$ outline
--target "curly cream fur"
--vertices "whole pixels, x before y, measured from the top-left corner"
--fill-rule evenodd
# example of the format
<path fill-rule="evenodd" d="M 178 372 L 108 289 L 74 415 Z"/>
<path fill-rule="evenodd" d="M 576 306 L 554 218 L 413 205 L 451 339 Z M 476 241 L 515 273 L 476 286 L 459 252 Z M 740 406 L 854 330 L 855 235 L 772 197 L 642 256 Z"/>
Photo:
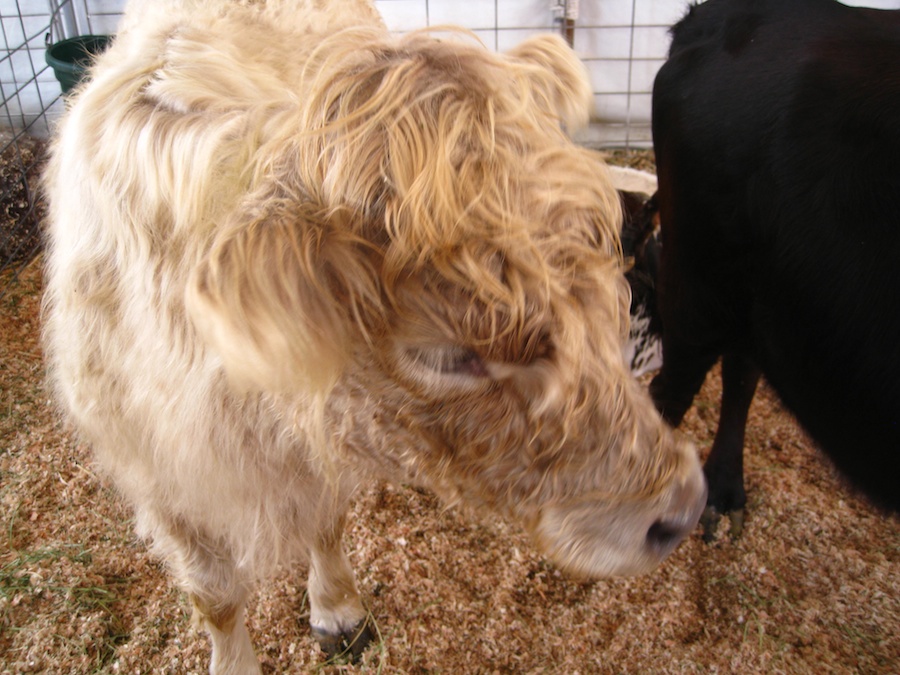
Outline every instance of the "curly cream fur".
<path fill-rule="evenodd" d="M 138 526 L 189 593 L 214 642 L 213 669 L 236 673 L 254 661 L 239 617 L 252 583 L 281 563 L 312 553 L 311 602 L 318 631 L 347 631 L 365 615 L 339 543 L 343 512 L 359 482 L 372 476 L 423 483 L 447 498 L 518 519 L 560 564 L 576 573 L 594 575 L 645 570 L 665 556 L 643 542 L 650 523 L 666 518 L 689 522 L 702 498 L 702 479 L 692 450 L 676 443 L 628 372 L 622 354 L 629 296 L 618 243 L 619 205 L 605 168 L 595 155 L 572 145 L 564 131 L 586 122 L 590 92 L 582 67 L 559 38 L 538 36 L 505 55 L 492 54 L 464 31 L 391 36 L 367 2 L 186 0 L 167 3 L 133 1 L 115 45 L 101 58 L 62 122 L 46 177 L 50 214 L 45 340 L 58 399 L 74 424 L 95 447 L 98 460 L 136 510 Z"/>

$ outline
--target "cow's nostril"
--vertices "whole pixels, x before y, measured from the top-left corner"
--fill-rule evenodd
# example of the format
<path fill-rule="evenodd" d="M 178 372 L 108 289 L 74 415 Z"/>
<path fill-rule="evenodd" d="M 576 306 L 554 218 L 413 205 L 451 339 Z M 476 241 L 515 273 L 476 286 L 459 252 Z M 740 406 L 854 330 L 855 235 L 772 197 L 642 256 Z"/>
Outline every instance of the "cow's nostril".
<path fill-rule="evenodd" d="M 651 525 L 647 533 L 647 542 L 650 546 L 661 554 L 664 555 L 673 549 L 688 533 L 688 529 L 684 525 L 666 521 L 658 520 Z"/>

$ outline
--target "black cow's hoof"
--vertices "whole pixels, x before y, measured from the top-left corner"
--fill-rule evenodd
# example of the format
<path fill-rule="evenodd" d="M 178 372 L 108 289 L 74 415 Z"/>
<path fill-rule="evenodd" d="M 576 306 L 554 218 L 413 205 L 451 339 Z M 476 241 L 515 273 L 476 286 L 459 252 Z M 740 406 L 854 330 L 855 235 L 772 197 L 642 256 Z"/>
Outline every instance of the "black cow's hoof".
<path fill-rule="evenodd" d="M 708 543 L 712 542 L 715 538 L 717 528 L 721 515 L 717 509 L 713 506 L 707 506 L 702 513 L 700 518 L 700 522 L 703 532 L 702 538 L 704 542 Z"/>
<path fill-rule="evenodd" d="M 719 522 L 723 514 L 714 506 L 706 506 L 699 520 L 703 530 L 702 540 L 708 544 L 715 540 Z M 745 514 L 743 509 L 742 508 L 724 512 L 729 517 L 730 523 L 729 533 L 733 540 L 740 537 L 743 531 Z"/>
<path fill-rule="evenodd" d="M 369 623 L 367 617 L 352 628 L 337 634 L 332 634 L 312 626 L 312 634 L 329 660 L 347 659 L 354 663 L 358 662 L 366 648 L 375 640 L 375 634 Z"/>
<path fill-rule="evenodd" d="M 730 526 L 729 533 L 732 539 L 737 539 L 742 535 L 744 526 L 744 509 L 736 509 L 728 513 L 730 520 Z"/>

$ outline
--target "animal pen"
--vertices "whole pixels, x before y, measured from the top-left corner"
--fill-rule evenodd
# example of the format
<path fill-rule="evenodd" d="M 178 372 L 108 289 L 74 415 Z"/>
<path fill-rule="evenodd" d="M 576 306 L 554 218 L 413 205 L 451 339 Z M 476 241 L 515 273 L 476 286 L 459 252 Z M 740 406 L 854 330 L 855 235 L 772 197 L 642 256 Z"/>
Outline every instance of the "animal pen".
<path fill-rule="evenodd" d="M 752 496 L 746 530 L 740 539 L 729 539 L 724 522 L 715 543 L 705 545 L 696 532 L 653 575 L 583 583 L 567 578 L 534 551 L 523 534 L 503 521 L 478 521 L 422 490 L 403 485 L 376 485 L 362 492 L 347 522 L 352 562 L 380 636 L 360 665 L 325 663 L 304 622 L 310 616 L 304 582 L 291 572 L 254 596 L 247 615 L 265 673 L 642 673 L 896 673 L 900 657 L 900 535 L 897 524 L 848 490 L 765 384 L 752 407 L 747 433 L 746 473 Z M 0 56 L 0 505 L 0 673 L 201 673 L 208 665 L 207 647 L 190 626 L 188 602 L 170 584 L 164 570 L 133 537 L 131 515 L 92 469 L 87 448 L 64 430 L 48 401 L 39 337 L 41 292 L 39 175 L 45 146 L 66 104 L 59 81 L 45 59 L 46 45 L 86 35 L 114 35 L 126 0 L 0 0 L 4 48 Z M 581 0 L 580 4 L 549 0 L 375 0 L 391 28 L 399 32 L 453 22 L 470 28 L 492 49 L 504 50 L 536 31 L 558 32 L 569 37 L 590 71 L 597 106 L 593 123 L 579 140 L 592 148 L 642 150 L 650 147 L 650 90 L 668 47 L 667 27 L 683 13 L 688 0 Z M 721 393 L 720 377 L 712 373 L 681 428 L 703 454 L 712 443 Z M 852 3 L 899 9 L 900 0 L 856 0 Z"/>
<path fill-rule="evenodd" d="M 563 34 L 582 57 L 591 74 L 596 103 L 594 123 L 579 139 L 595 147 L 641 148 L 650 146 L 649 110 L 652 79 L 665 57 L 667 27 L 681 11 L 681 2 L 669 0 L 625 0 L 582 2 L 575 0 L 549 0 L 517 2 L 506 0 L 470 0 L 464 4 L 443 0 L 377 0 L 377 5 L 391 30 L 402 32 L 425 26 L 456 24 L 472 30 L 488 47 L 503 51 L 535 32 L 557 32 Z M 40 250 L 42 206 L 37 185 L 46 143 L 65 105 L 63 88 L 69 86 L 46 60 L 47 49 L 66 41 L 75 49 L 95 48 L 92 36 L 113 36 L 126 0 L 0 0 L 0 17 L 4 42 L 0 62 L 0 195 L 0 297 Z"/>

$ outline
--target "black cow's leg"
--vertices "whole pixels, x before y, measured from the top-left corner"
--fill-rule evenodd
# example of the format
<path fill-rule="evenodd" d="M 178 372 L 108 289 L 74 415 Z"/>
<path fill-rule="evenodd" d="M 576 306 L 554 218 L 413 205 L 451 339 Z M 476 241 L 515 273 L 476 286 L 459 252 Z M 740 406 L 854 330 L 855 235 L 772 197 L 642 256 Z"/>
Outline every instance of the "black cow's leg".
<path fill-rule="evenodd" d="M 760 376 L 759 368 L 746 356 L 736 353 L 726 353 L 722 361 L 722 396 L 719 423 L 712 448 L 704 466 L 708 487 L 707 507 L 701 518 L 704 540 L 708 542 L 714 538 L 716 527 L 721 515 L 728 514 L 731 522 L 730 534 L 735 538 L 742 533 L 746 498 L 743 479 L 743 450 L 748 413 Z"/>
<path fill-rule="evenodd" d="M 695 396 L 703 384 L 707 373 L 718 358 L 718 353 L 685 346 L 671 339 L 664 332 L 663 343 L 663 367 L 650 383 L 650 392 L 658 411 L 671 426 L 677 427 L 690 407 Z"/>

